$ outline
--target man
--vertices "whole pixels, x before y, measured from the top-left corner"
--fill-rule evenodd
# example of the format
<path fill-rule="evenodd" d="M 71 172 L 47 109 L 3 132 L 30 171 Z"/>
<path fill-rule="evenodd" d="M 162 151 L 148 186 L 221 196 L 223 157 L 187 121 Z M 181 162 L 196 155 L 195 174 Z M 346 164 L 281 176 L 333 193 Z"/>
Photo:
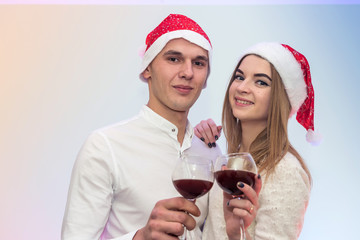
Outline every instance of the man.
<path fill-rule="evenodd" d="M 140 78 L 148 83 L 149 97 L 147 105 L 143 107 L 138 116 L 126 121 L 98 130 L 91 134 L 81 150 L 74 166 L 62 230 L 62 239 L 175 239 L 183 233 L 183 226 L 190 230 L 200 226 L 204 221 L 207 214 L 207 196 L 199 198 L 195 204 L 179 196 L 171 182 L 171 174 L 179 156 L 192 153 L 204 155 L 213 159 L 220 154 L 219 148 L 209 148 L 193 134 L 193 129 L 187 119 L 190 108 L 195 103 L 206 83 L 209 74 L 212 48 L 209 38 L 197 23 L 183 15 L 170 14 L 147 37 Z"/>

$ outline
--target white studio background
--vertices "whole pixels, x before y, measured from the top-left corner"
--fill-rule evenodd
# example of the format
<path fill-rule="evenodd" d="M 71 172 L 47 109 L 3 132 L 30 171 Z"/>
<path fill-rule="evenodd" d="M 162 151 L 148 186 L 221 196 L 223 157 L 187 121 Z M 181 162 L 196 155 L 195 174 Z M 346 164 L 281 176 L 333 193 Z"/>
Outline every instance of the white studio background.
<path fill-rule="evenodd" d="M 138 50 L 144 43 L 147 33 L 170 13 L 182 13 L 196 20 L 208 34 L 214 47 L 213 63 L 208 85 L 190 113 L 190 119 L 193 124 L 210 117 L 220 123 L 223 99 L 228 80 L 242 50 L 256 42 L 265 41 L 277 41 L 287 43 L 305 55 L 310 62 L 315 93 L 315 126 L 324 136 L 323 143 L 317 147 L 310 146 L 305 140 L 305 131 L 293 118 L 289 123 L 289 133 L 291 141 L 307 161 L 313 176 L 312 194 L 300 239 L 356 239 L 357 233 L 360 196 L 358 184 L 360 180 L 360 163 L 358 155 L 360 131 L 358 127 L 360 108 L 356 106 L 360 99 L 358 84 L 359 80 L 360 31 L 358 25 L 360 21 L 360 5 L 250 5 L 128 5 L 63 5 L 0 5 L 0 190 L 2 194 L 0 202 L 0 239 L 59 239 L 72 167 L 78 151 L 88 134 L 95 129 L 134 116 L 147 100 L 147 85 L 138 79 L 140 61 Z M 225 152 L 225 143 L 223 137 L 218 144 Z"/>

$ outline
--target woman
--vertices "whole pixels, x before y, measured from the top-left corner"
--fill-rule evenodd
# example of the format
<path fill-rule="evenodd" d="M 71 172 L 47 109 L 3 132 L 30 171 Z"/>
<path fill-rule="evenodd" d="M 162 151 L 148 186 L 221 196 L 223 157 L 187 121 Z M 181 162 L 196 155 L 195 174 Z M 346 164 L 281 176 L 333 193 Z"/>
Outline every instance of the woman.
<path fill-rule="evenodd" d="M 246 50 L 242 56 L 233 73 L 228 86 L 223 106 L 222 120 L 224 133 L 227 140 L 227 152 L 250 152 L 254 158 L 263 180 L 262 186 L 255 209 L 249 211 L 247 199 L 223 199 L 220 188 L 216 186 L 210 196 L 210 212 L 204 230 L 204 239 L 210 236 L 215 236 L 215 239 L 224 239 L 224 230 L 231 236 L 235 235 L 229 232 L 229 222 L 237 217 L 245 219 L 253 211 L 257 214 L 253 222 L 244 220 L 248 239 L 287 239 L 298 239 L 302 228 L 304 215 L 309 201 L 311 185 L 311 175 L 303 159 L 289 142 L 287 131 L 288 119 L 297 112 L 297 121 L 308 130 L 307 140 L 311 142 L 317 138 L 314 134 L 313 114 L 314 110 L 314 94 L 311 82 L 310 68 L 306 59 L 302 54 L 296 51 L 289 46 L 277 43 L 260 43 Z M 202 139 L 206 144 L 214 142 L 220 134 L 221 128 L 210 119 L 199 124 L 195 128 L 196 135 Z M 246 223 L 252 224 L 248 227 Z"/>

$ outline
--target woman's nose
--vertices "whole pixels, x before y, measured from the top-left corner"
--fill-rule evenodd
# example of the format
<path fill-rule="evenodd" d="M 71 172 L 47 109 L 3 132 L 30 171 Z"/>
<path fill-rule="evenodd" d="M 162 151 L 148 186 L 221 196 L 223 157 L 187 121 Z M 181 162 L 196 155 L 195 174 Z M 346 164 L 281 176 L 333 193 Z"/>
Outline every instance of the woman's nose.
<path fill-rule="evenodd" d="M 237 89 L 238 91 L 243 92 L 249 92 L 250 88 L 249 81 L 248 82 L 246 78 L 245 80 L 242 81 L 238 84 Z"/>

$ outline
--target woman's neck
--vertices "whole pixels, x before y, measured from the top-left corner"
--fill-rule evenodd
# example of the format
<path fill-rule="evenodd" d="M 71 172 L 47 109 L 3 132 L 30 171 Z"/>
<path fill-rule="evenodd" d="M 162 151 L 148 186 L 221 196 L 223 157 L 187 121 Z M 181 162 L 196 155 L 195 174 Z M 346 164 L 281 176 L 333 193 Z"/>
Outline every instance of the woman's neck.
<path fill-rule="evenodd" d="M 250 147 L 252 143 L 256 138 L 266 127 L 266 125 L 252 122 L 242 122 L 241 125 L 242 131 L 242 135 L 240 149 L 241 152 L 248 152 L 250 151 Z"/>

